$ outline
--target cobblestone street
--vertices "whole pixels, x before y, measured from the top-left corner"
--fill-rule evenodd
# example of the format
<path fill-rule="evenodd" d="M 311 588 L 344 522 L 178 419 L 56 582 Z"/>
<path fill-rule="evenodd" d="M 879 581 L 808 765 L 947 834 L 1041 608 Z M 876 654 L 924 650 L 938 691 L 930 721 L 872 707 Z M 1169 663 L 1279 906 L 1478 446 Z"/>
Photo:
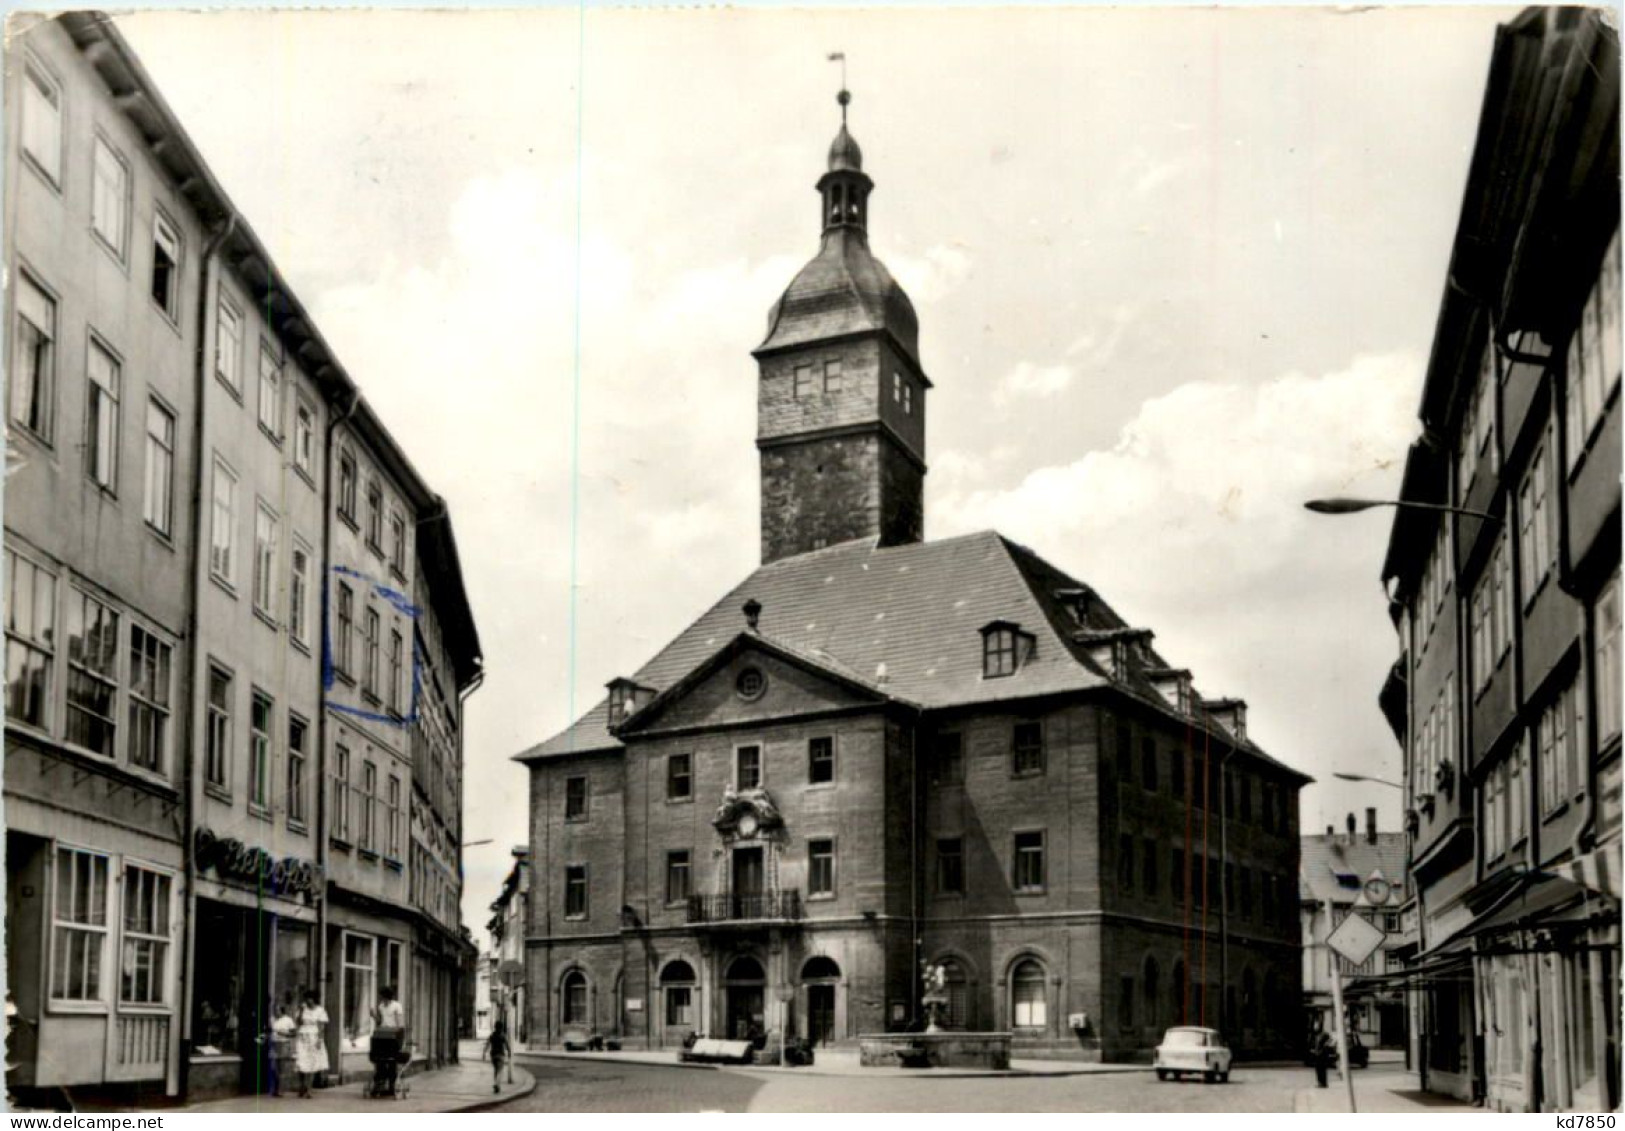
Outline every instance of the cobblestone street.
<path fill-rule="evenodd" d="M 713 1070 L 590 1061 L 575 1063 L 555 1058 L 523 1058 L 523 1062 L 538 1079 L 532 1095 L 499 1109 L 504 1112 L 635 1112 L 756 1111 L 760 1112 L 871 1111 L 998 1112 L 1052 1111 L 1293 1112 L 1298 1094 L 1313 1084 L 1311 1072 L 1298 1068 L 1239 1068 L 1226 1085 L 1206 1085 L 1196 1082 L 1158 1083 L 1149 1072 L 1040 1077 L 900 1079 L 896 1077 L 828 1077 L 742 1068 Z M 1382 1066 L 1355 1075 L 1363 1110 L 1394 1110 L 1378 1100 L 1408 1079 L 1397 1067 Z M 1343 1094 L 1335 1087 L 1311 1098 L 1339 1104 Z"/>

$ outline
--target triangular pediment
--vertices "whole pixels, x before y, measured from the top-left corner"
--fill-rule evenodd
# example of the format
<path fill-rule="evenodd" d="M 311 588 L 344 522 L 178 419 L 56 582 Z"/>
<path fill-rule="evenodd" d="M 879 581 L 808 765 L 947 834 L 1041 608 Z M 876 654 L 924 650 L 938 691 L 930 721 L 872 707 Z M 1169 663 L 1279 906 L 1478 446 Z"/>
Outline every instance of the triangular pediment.
<path fill-rule="evenodd" d="M 789 648 L 755 633 L 740 633 L 626 721 L 615 733 L 624 740 L 640 734 L 728 726 L 884 704 L 892 699 L 881 686 L 844 669 L 837 660 Z"/>

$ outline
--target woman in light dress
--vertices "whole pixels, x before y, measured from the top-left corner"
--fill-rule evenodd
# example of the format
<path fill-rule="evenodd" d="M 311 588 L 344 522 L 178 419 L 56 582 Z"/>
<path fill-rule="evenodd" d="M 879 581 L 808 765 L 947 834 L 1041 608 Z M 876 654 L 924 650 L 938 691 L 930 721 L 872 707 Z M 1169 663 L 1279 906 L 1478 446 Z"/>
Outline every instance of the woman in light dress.
<path fill-rule="evenodd" d="M 300 1098 L 309 1098 L 312 1078 L 329 1070 L 325 1030 L 330 1019 L 313 991 L 306 991 L 297 1018 L 297 1030 L 295 1038 L 295 1055 L 296 1067 L 300 1075 Z"/>

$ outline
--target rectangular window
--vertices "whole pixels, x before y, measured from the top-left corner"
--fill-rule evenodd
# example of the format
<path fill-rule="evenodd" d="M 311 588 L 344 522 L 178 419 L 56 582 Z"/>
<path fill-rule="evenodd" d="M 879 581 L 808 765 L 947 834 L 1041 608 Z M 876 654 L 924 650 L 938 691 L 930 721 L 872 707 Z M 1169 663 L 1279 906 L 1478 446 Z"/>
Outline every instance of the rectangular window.
<path fill-rule="evenodd" d="M 264 615 L 274 619 L 275 609 L 275 571 L 277 559 L 279 522 L 277 516 L 261 502 L 256 507 L 255 540 L 255 552 L 252 583 L 254 608 Z"/>
<path fill-rule="evenodd" d="M 130 177 L 125 162 L 100 136 L 94 142 L 93 168 L 92 221 L 93 231 L 122 262 L 126 251 Z"/>
<path fill-rule="evenodd" d="M 1253 908 L 1252 870 L 1243 866 L 1239 871 L 1239 890 L 1240 912 L 1243 917 L 1251 917 Z"/>
<path fill-rule="evenodd" d="M 904 415 L 912 415 L 912 389 L 913 387 L 911 382 L 905 382 L 903 389 L 903 393 L 902 406 Z"/>
<path fill-rule="evenodd" d="M 666 1002 L 666 1024 L 671 1027 L 686 1027 L 692 1025 L 692 987 L 687 985 L 668 985 L 662 987 Z"/>
<path fill-rule="evenodd" d="M 165 407 L 155 400 L 149 400 L 147 418 L 146 470 L 143 509 L 144 519 L 151 528 L 167 537 L 171 532 L 173 509 L 175 418 Z"/>
<path fill-rule="evenodd" d="M 124 870 L 122 898 L 123 908 L 120 1002 L 137 1005 L 164 1005 L 167 1000 L 172 878 L 168 875 L 127 864 Z"/>
<path fill-rule="evenodd" d="M 809 783 L 814 784 L 832 783 L 835 777 L 835 763 L 834 740 L 830 737 L 817 737 L 809 740 Z"/>
<path fill-rule="evenodd" d="M 43 729 L 48 727 L 56 636 L 56 578 L 31 561 L 7 550 L 5 554 L 7 597 L 5 604 L 6 632 L 6 717 L 8 721 L 25 723 Z"/>
<path fill-rule="evenodd" d="M 290 559 L 289 628 L 292 639 L 298 643 L 309 645 L 309 606 L 311 550 L 295 537 Z"/>
<path fill-rule="evenodd" d="M 90 343 L 87 360 L 86 470 L 97 485 L 110 492 L 116 491 L 118 464 L 120 363 L 94 338 Z"/>
<path fill-rule="evenodd" d="M 902 374 L 898 371 L 894 371 L 893 378 L 893 395 L 894 403 L 901 404 L 903 399 L 903 393 L 904 383 Z"/>
<path fill-rule="evenodd" d="M 795 365 L 793 376 L 793 396 L 797 401 L 810 396 L 813 390 L 813 368 L 811 364 Z"/>
<path fill-rule="evenodd" d="M 55 342 L 57 327 L 57 303 L 25 274 L 16 275 L 14 349 L 11 376 L 10 419 L 42 439 L 51 440 L 54 415 Z"/>
<path fill-rule="evenodd" d="M 843 383 L 843 362 L 839 359 L 826 360 L 823 369 L 823 390 L 825 394 L 835 394 L 841 392 Z"/>
<path fill-rule="evenodd" d="M 293 458 L 296 469 L 308 476 L 314 472 L 315 408 L 300 394 L 296 400 L 294 428 Z"/>
<path fill-rule="evenodd" d="M 291 825 L 304 826 L 307 820 L 306 782 L 308 767 L 308 723 L 290 714 L 288 731 L 287 800 L 287 820 Z"/>
<path fill-rule="evenodd" d="M 268 344 L 262 341 L 259 356 L 258 418 L 261 428 L 274 440 L 281 441 L 282 385 L 282 367 L 275 353 Z"/>
<path fill-rule="evenodd" d="M 375 608 L 367 607 L 364 617 L 363 691 L 376 699 L 379 682 L 379 649 L 381 625 L 380 615 Z"/>
<path fill-rule="evenodd" d="M 372 937 L 344 932 L 343 939 L 342 997 L 340 1025 L 345 1042 L 356 1042 L 367 1038 L 372 1031 L 377 969 L 377 940 Z"/>
<path fill-rule="evenodd" d="M 666 858 L 666 903 L 673 904 L 685 902 L 691 894 L 691 862 L 689 850 L 669 851 Z"/>
<path fill-rule="evenodd" d="M 364 851 L 376 851 L 376 830 L 377 768 L 374 762 L 365 759 L 362 768 L 362 777 L 359 801 L 359 847 Z"/>
<path fill-rule="evenodd" d="M 1187 753 L 1182 750 L 1175 750 L 1171 752 L 1169 764 L 1170 776 L 1170 793 L 1176 799 L 1185 797 L 1186 787 L 1186 765 Z"/>
<path fill-rule="evenodd" d="M 564 912 L 566 919 L 585 919 L 588 913 L 587 871 L 585 865 L 570 865 L 566 867 L 565 888 L 565 903 Z"/>
<path fill-rule="evenodd" d="M 130 733 L 128 759 L 132 766 L 161 775 L 166 770 L 168 726 L 170 711 L 171 647 L 139 625 L 132 624 L 130 632 L 129 675 L 129 709 Z"/>
<path fill-rule="evenodd" d="M 808 889 L 809 897 L 833 897 L 835 893 L 835 848 L 834 841 L 829 839 L 808 840 Z"/>
<path fill-rule="evenodd" d="M 117 662 L 119 639 L 119 616 L 110 606 L 83 592 L 75 590 L 69 596 L 67 621 L 69 670 L 67 691 L 66 742 L 108 757 L 114 756 L 116 737 Z"/>
<path fill-rule="evenodd" d="M 404 640 L 400 630 L 392 628 L 389 651 L 388 707 L 390 711 L 398 715 L 402 713 L 403 697 L 402 693 Z"/>
<path fill-rule="evenodd" d="M 1141 742 L 1141 771 L 1142 787 L 1146 790 L 1154 793 L 1157 789 L 1159 782 L 1157 752 L 1155 740 L 1149 736 L 1143 736 Z"/>
<path fill-rule="evenodd" d="M 1042 774 L 1045 766 L 1042 723 L 1035 721 L 1028 721 L 1015 724 L 1013 730 L 1012 772 L 1017 775 Z"/>
<path fill-rule="evenodd" d="M 1617 570 L 1600 592 L 1593 610 L 1593 682 L 1596 696 L 1595 719 L 1597 731 L 1597 747 L 1599 751 L 1621 733 L 1621 678 L 1621 575 Z"/>
<path fill-rule="evenodd" d="M 351 840 L 351 789 L 350 784 L 351 756 L 350 751 L 343 743 L 336 745 L 329 800 L 329 807 L 331 811 L 331 835 L 336 839 L 347 842 Z"/>
<path fill-rule="evenodd" d="M 964 781 L 963 735 L 958 732 L 944 732 L 937 735 L 935 741 L 935 767 L 937 782 L 945 784 L 958 784 Z"/>
<path fill-rule="evenodd" d="M 55 871 L 52 896 L 51 997 L 53 1001 L 95 1002 L 103 1000 L 102 975 L 108 931 L 109 864 L 108 856 L 59 846 L 55 853 Z"/>
<path fill-rule="evenodd" d="M 565 820 L 570 821 L 585 821 L 588 815 L 588 779 L 584 776 L 573 776 L 565 780 Z"/>
<path fill-rule="evenodd" d="M 390 553 L 390 566 L 396 574 L 404 577 L 406 569 L 406 524 L 404 518 L 398 513 L 392 513 L 390 519 L 391 534 Z"/>
<path fill-rule="evenodd" d="M 1170 893 L 1176 901 L 1183 901 L 1185 897 L 1186 882 L 1184 853 L 1182 849 L 1174 849 L 1171 854 L 1169 875 L 1170 881 Z"/>
<path fill-rule="evenodd" d="M 1135 841 L 1131 835 L 1120 835 L 1117 856 L 1117 882 L 1120 894 L 1129 894 L 1133 892 L 1134 878 Z"/>
<path fill-rule="evenodd" d="M 217 306 L 217 329 L 215 357 L 215 373 L 240 399 L 241 393 L 241 361 L 243 328 L 241 316 L 231 304 L 222 299 Z"/>
<path fill-rule="evenodd" d="M 740 746 L 736 751 L 736 789 L 742 790 L 760 788 L 762 777 L 761 750 L 758 745 Z"/>
<path fill-rule="evenodd" d="M 1553 508 L 1548 506 L 1548 480 L 1546 451 L 1544 447 L 1536 453 L 1519 495 L 1520 513 L 1519 548 L 1523 570 L 1521 596 L 1525 606 L 1529 603 L 1545 580 L 1554 559 L 1555 539 L 1552 532 Z"/>
<path fill-rule="evenodd" d="M 1142 843 L 1141 883 L 1143 892 L 1146 896 L 1156 896 L 1158 892 L 1158 844 L 1153 838 L 1145 838 Z"/>
<path fill-rule="evenodd" d="M 338 586 L 338 593 L 335 629 L 333 645 L 335 667 L 339 673 L 347 675 L 352 672 L 353 612 L 353 592 L 347 583 L 341 581 Z"/>
<path fill-rule="evenodd" d="M 339 463 L 339 486 L 337 498 L 337 507 L 340 515 L 354 525 L 356 518 L 357 494 L 357 467 L 354 455 L 347 450 L 340 452 Z"/>
<path fill-rule="evenodd" d="M 1045 885 L 1044 849 L 1044 834 L 1041 830 L 1014 833 L 1014 855 L 1013 886 L 1017 892 L 1042 892 Z"/>
<path fill-rule="evenodd" d="M 935 889 L 938 895 L 962 895 L 965 891 L 965 882 L 963 840 L 959 837 L 937 839 L 936 846 L 936 863 Z"/>
<path fill-rule="evenodd" d="M 217 455 L 214 461 L 211 521 L 210 566 L 212 575 L 230 584 L 235 579 L 235 505 L 237 476 Z"/>
<path fill-rule="evenodd" d="M 211 665 L 209 675 L 208 712 L 205 755 L 205 773 L 206 783 L 222 789 L 229 788 L 228 781 L 232 735 L 232 676 L 228 672 Z"/>
<path fill-rule="evenodd" d="M 162 214 L 155 214 L 153 229 L 153 257 L 150 294 L 166 316 L 173 320 L 178 317 L 178 286 L 181 257 L 180 237 L 174 227 Z"/>
<path fill-rule="evenodd" d="M 667 764 L 667 800 L 686 800 L 692 797 L 692 755 L 685 753 L 668 755 Z"/>
<path fill-rule="evenodd" d="M 1598 278 L 1584 306 L 1580 322 L 1571 337 L 1567 349 L 1565 375 L 1566 418 L 1565 425 L 1569 463 L 1571 470 L 1585 453 L 1612 389 L 1619 381 L 1621 369 L 1620 336 L 1620 252 L 1619 235 L 1617 230 L 1604 257 Z"/>
<path fill-rule="evenodd" d="M 269 697 L 255 690 L 252 697 L 248 801 L 250 808 L 269 811 L 270 797 L 271 768 L 273 760 L 272 736 L 273 716 L 273 702 Z"/>
<path fill-rule="evenodd" d="M 22 99 L 21 143 L 23 151 L 54 186 L 60 183 L 62 137 L 61 122 L 61 94 L 57 83 L 44 69 L 29 61 L 25 63 Z"/>
<path fill-rule="evenodd" d="M 401 857 L 401 835 L 403 823 L 401 782 L 400 778 L 392 774 L 388 782 L 387 807 L 386 811 L 387 823 L 385 845 L 385 855 L 398 861 Z"/>
<path fill-rule="evenodd" d="M 368 482 L 366 497 L 367 508 L 366 521 L 366 539 L 370 548 L 381 554 L 383 542 L 383 497 L 382 488 L 376 479 Z"/>

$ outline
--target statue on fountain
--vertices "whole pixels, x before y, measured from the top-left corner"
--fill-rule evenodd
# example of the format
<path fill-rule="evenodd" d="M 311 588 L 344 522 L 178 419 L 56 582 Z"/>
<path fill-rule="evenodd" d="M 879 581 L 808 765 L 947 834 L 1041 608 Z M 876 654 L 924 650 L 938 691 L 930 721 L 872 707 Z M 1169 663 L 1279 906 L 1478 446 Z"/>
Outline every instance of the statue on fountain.
<path fill-rule="evenodd" d="M 941 1032 L 940 1020 L 944 1007 L 948 1004 L 947 985 L 947 970 L 941 965 L 922 960 L 922 992 L 921 1003 L 926 1015 L 927 1024 L 925 1031 L 929 1033 Z"/>

